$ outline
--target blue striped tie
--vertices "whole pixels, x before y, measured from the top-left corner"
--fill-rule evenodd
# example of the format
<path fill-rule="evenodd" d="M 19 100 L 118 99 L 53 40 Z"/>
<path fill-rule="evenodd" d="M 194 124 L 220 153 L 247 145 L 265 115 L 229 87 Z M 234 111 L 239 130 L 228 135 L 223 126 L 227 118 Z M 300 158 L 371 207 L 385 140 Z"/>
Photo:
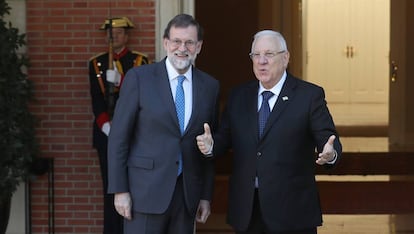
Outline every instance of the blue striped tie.
<path fill-rule="evenodd" d="M 270 107 L 268 101 L 274 94 L 270 91 L 263 91 L 262 94 L 263 98 L 261 106 L 259 110 L 259 138 L 262 136 L 265 125 L 270 114 Z"/>
<path fill-rule="evenodd" d="M 185 109 L 185 99 L 183 85 L 183 81 L 185 80 L 185 76 L 181 75 L 177 77 L 178 81 L 178 83 L 176 89 L 175 103 L 177 115 L 181 133 L 182 134 L 184 133 L 184 129 Z M 179 160 L 178 171 L 178 175 L 180 175 L 182 171 L 182 156 L 180 153 Z"/>

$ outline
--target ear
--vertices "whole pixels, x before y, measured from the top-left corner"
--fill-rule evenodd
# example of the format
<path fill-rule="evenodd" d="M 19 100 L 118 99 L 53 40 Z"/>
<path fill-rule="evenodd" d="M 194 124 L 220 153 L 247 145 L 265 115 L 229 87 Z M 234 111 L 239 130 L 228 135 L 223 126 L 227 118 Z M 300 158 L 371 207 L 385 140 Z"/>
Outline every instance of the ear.
<path fill-rule="evenodd" d="M 202 40 L 200 41 L 198 41 L 196 45 L 196 52 L 198 55 L 201 51 L 202 46 L 203 42 Z"/>
<path fill-rule="evenodd" d="M 284 52 L 283 59 L 285 67 L 287 67 L 289 62 L 290 56 L 289 50 L 288 52 L 287 50 L 285 54 Z"/>
<path fill-rule="evenodd" d="M 165 38 L 163 40 L 163 46 L 165 51 L 168 51 L 168 40 L 169 39 Z"/>

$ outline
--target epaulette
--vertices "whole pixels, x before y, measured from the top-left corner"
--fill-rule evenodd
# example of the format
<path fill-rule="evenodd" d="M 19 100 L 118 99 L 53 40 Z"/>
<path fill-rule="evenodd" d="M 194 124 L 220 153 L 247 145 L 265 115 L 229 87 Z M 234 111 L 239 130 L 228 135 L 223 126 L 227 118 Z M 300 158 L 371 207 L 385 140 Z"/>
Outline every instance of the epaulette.
<path fill-rule="evenodd" d="M 149 57 L 145 54 L 137 51 L 132 51 L 133 54 L 137 54 L 145 57 Z"/>
<path fill-rule="evenodd" d="M 98 57 L 107 53 L 108 52 L 103 52 L 99 53 L 93 56 L 89 59 L 89 62 Z"/>

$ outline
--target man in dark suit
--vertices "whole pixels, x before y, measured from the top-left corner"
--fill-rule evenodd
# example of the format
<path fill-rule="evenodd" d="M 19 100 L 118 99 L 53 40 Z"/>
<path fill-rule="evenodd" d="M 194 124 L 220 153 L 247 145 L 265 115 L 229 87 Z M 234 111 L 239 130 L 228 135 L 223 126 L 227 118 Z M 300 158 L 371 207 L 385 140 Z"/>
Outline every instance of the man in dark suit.
<path fill-rule="evenodd" d="M 148 63 L 148 58 L 144 54 L 134 51 L 130 51 L 126 46 L 128 39 L 128 30 L 134 27 L 133 23 L 126 17 L 119 18 L 107 19 L 101 27 L 100 30 L 106 30 L 108 37 L 110 29 L 112 32 L 112 51 L 113 68 L 110 70 L 109 61 L 109 51 L 93 56 L 89 61 L 89 72 L 90 90 L 94 117 L 93 126 L 93 145 L 98 153 L 103 184 L 104 198 L 104 221 L 103 234 L 117 234 L 122 233 L 123 218 L 116 211 L 113 203 L 114 195 L 107 193 L 108 176 L 107 175 L 107 139 L 111 126 L 111 114 L 118 98 L 119 90 L 125 74 L 132 67 Z M 112 26 L 108 25 L 111 20 Z"/>
<path fill-rule="evenodd" d="M 160 62 L 132 69 L 127 73 L 116 108 L 109 139 L 108 151 L 109 173 L 109 192 L 115 194 L 115 206 L 118 213 L 125 217 L 124 233 L 131 234 L 149 233 L 192 234 L 194 230 L 194 221 L 205 222 L 210 212 L 210 201 L 212 197 L 214 178 L 214 166 L 212 161 L 203 158 L 196 144 L 195 137 L 203 132 L 203 123 L 207 122 L 214 127 L 217 121 L 219 84 L 217 80 L 193 66 L 196 58 L 202 47 L 203 31 L 197 21 L 190 15 L 182 14 L 171 19 L 164 32 L 163 44 L 168 56 Z"/>
<path fill-rule="evenodd" d="M 314 172 L 316 163 L 331 168 L 339 161 L 342 147 L 326 103 L 323 88 L 296 78 L 286 72 L 289 60 L 289 54 L 283 35 L 274 31 L 266 30 L 257 33 L 254 38 L 250 55 L 256 80 L 235 88 L 230 96 L 220 124 L 219 130 L 212 135 L 208 124 L 204 125 L 205 133 L 197 137 L 197 143 L 201 152 L 208 156 L 221 155 L 229 148 L 233 149 L 232 175 L 230 176 L 229 193 L 228 222 L 238 234 L 315 234 L 322 223 L 322 215 Z M 316 156 L 315 149 L 320 153 Z"/>

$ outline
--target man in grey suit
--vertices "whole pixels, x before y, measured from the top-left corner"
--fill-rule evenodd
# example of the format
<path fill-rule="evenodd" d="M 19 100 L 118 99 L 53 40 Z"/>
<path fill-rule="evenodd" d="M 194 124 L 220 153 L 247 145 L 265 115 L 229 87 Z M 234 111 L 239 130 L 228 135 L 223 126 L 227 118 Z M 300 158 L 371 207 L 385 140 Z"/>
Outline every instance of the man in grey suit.
<path fill-rule="evenodd" d="M 203 123 L 207 122 L 213 126 L 217 125 L 219 84 L 214 78 L 194 67 L 194 62 L 203 44 L 203 29 L 191 15 L 181 14 L 171 20 L 164 31 L 163 44 L 168 56 L 161 61 L 129 70 L 122 85 L 109 136 L 108 155 L 109 187 L 107 192 L 115 194 L 114 202 L 117 212 L 124 217 L 124 234 L 142 234 L 146 233 L 157 234 L 192 234 L 194 229 L 194 221 L 205 222 L 210 213 L 210 201 L 212 197 L 214 178 L 214 167 L 213 162 L 202 157 L 195 140 L 196 136 L 203 133 Z"/>
<path fill-rule="evenodd" d="M 316 165 L 323 165 L 329 169 L 339 162 L 342 147 L 331 116 L 327 107 L 323 89 L 318 86 L 299 79 L 286 72 L 289 60 L 289 53 L 283 36 L 276 31 L 264 30 L 255 35 L 250 54 L 256 79 L 233 89 L 222 118 L 218 132 L 213 132 L 214 143 L 208 124 L 205 124 L 205 133 L 197 137 L 197 143 L 201 151 L 206 155 L 219 155 L 229 148 L 233 148 L 233 163 L 229 186 L 228 223 L 233 226 L 237 234 L 316 234 L 318 226 L 322 225 L 322 217 L 317 186 L 314 173 Z"/>

